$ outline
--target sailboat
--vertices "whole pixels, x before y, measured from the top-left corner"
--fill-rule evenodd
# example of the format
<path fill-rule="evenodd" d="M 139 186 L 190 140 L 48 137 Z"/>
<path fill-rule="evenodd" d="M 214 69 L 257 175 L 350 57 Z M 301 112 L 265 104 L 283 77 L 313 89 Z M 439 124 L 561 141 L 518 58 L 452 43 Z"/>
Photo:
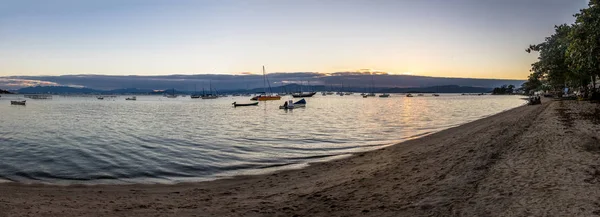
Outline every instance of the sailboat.
<path fill-rule="evenodd" d="M 193 94 L 189 96 L 193 99 L 197 99 L 201 97 L 201 96 L 197 94 L 196 89 L 196 85 L 194 85 L 194 94 Z"/>
<path fill-rule="evenodd" d="M 302 89 L 302 84 L 300 84 L 300 88 L 301 88 L 299 92 L 295 93 L 292 94 L 292 97 L 297 98 L 307 97 L 311 97 L 315 95 L 317 93 L 315 92 L 303 92 Z"/>
<path fill-rule="evenodd" d="M 343 82 L 341 83 L 341 87 L 339 91 L 339 92 L 336 93 L 336 95 L 343 96 L 345 95 L 343 91 Z"/>
<path fill-rule="evenodd" d="M 365 96 L 369 97 L 373 97 L 376 96 L 374 92 L 374 77 L 372 73 L 371 76 L 372 79 L 371 84 L 371 89 L 370 93 L 369 93 Z"/>
<path fill-rule="evenodd" d="M 175 92 L 173 87 L 171 94 L 166 95 L 167 98 L 177 98 L 177 95 L 175 95 Z"/>
<path fill-rule="evenodd" d="M 203 92 L 203 96 L 202 94 L 201 99 L 216 99 L 218 98 L 218 94 L 217 94 L 215 89 L 215 93 L 212 93 L 212 84 L 212 83 L 210 80 L 209 85 L 209 90 L 211 93 L 205 94 Z"/>
<path fill-rule="evenodd" d="M 252 98 L 251 100 L 260 101 L 281 100 L 281 96 L 272 94 L 271 88 L 269 82 L 269 88 L 270 92 L 271 93 L 267 94 L 266 89 L 267 83 L 267 79 L 264 65 L 263 68 L 263 88 L 264 92 L 259 95 Z"/>

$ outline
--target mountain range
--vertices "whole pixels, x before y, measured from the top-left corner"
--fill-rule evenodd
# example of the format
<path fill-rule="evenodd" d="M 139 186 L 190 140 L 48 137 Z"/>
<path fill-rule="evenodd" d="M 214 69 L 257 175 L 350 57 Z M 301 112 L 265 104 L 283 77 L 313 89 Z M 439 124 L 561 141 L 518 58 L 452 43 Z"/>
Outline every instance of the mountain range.
<path fill-rule="evenodd" d="M 277 93 L 292 92 L 326 91 L 361 92 L 390 93 L 479 93 L 490 92 L 492 88 L 453 85 L 447 85 L 427 87 L 393 88 L 374 88 L 354 87 L 340 88 L 330 87 L 322 85 L 307 85 L 289 84 L 276 87 L 266 88 L 266 92 L 273 92 Z M 108 90 L 102 90 L 87 88 L 83 88 L 63 86 L 36 86 L 23 88 L 13 91 L 22 94 L 110 94 L 120 95 L 131 94 L 138 94 L 138 95 L 171 93 L 178 94 L 191 94 L 195 91 L 171 89 L 163 90 L 158 90 L 131 88 Z M 265 88 L 255 88 L 251 89 L 223 90 L 221 91 L 213 89 L 212 91 L 222 94 L 241 93 L 256 93 L 263 92 Z M 206 88 L 204 91 L 198 91 L 195 93 L 209 92 Z"/>

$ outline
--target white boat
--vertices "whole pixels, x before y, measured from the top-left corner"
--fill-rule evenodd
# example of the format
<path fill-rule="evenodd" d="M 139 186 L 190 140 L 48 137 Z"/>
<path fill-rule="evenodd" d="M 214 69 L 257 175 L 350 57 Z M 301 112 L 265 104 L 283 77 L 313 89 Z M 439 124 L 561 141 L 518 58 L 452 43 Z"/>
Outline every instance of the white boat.
<path fill-rule="evenodd" d="M 98 96 L 97 99 L 99 100 L 103 100 L 105 98 L 102 96 Z"/>
<path fill-rule="evenodd" d="M 134 97 L 130 97 L 126 98 L 126 100 L 130 100 L 135 101 L 136 100 L 136 96 L 132 96 Z"/>
<path fill-rule="evenodd" d="M 11 101 L 11 105 L 26 105 L 26 100 L 17 100 L 15 101 Z"/>
<path fill-rule="evenodd" d="M 419 94 L 416 96 L 425 96 L 423 94 Z"/>
<path fill-rule="evenodd" d="M 293 100 L 286 101 L 283 106 L 279 106 L 280 109 L 289 109 L 302 108 L 306 107 L 306 100 L 304 99 L 302 99 L 296 102 L 293 102 Z"/>
<path fill-rule="evenodd" d="M 384 93 L 380 95 L 379 96 L 379 97 L 384 98 L 386 98 L 390 96 L 390 94 Z"/>

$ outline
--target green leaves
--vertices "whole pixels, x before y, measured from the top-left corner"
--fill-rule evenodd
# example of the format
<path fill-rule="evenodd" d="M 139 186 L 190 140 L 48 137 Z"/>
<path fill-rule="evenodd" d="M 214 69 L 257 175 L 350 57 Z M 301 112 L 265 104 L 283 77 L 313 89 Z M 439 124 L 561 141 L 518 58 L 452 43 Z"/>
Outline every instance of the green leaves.
<path fill-rule="evenodd" d="M 546 38 L 544 42 L 536 45 L 530 45 L 525 51 L 529 53 L 534 52 L 539 52 L 538 61 L 532 64 L 531 73 L 527 82 L 522 86 L 526 90 L 538 90 L 544 86 L 548 86 L 552 89 L 558 90 L 566 86 L 571 87 L 579 87 L 586 89 L 590 82 L 595 83 L 595 77 L 600 75 L 600 0 L 591 0 L 588 8 L 582 9 L 579 13 L 575 14 L 576 22 L 571 25 L 563 24 L 555 27 L 555 33 Z"/>

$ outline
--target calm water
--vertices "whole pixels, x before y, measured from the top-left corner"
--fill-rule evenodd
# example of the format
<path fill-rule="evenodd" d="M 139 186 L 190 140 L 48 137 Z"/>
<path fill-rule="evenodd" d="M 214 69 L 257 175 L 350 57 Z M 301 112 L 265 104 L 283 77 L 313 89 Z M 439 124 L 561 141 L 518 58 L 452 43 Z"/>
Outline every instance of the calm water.
<path fill-rule="evenodd" d="M 370 150 L 408 139 L 424 135 L 525 104 L 518 96 L 476 96 L 442 95 L 438 97 L 429 96 L 408 98 L 401 95 L 393 95 L 389 98 L 363 98 L 359 95 L 345 96 L 318 96 L 306 98 L 308 107 L 285 112 L 277 107 L 285 101 L 260 102 L 259 106 L 232 108 L 231 102 L 249 102 L 249 97 L 230 97 L 213 100 L 190 99 L 189 97 L 172 99 L 156 96 L 138 96 L 138 101 L 125 101 L 126 96 L 98 100 L 92 97 L 66 97 L 56 96 L 51 100 L 28 100 L 26 106 L 12 106 L 8 100 L 19 96 L 3 95 L 0 100 L 0 179 L 22 182 L 42 182 L 59 184 L 82 183 L 166 183 L 205 180 L 240 174 L 249 174 L 287 168 L 301 167 L 310 162 L 328 160 L 355 152 Z"/>

